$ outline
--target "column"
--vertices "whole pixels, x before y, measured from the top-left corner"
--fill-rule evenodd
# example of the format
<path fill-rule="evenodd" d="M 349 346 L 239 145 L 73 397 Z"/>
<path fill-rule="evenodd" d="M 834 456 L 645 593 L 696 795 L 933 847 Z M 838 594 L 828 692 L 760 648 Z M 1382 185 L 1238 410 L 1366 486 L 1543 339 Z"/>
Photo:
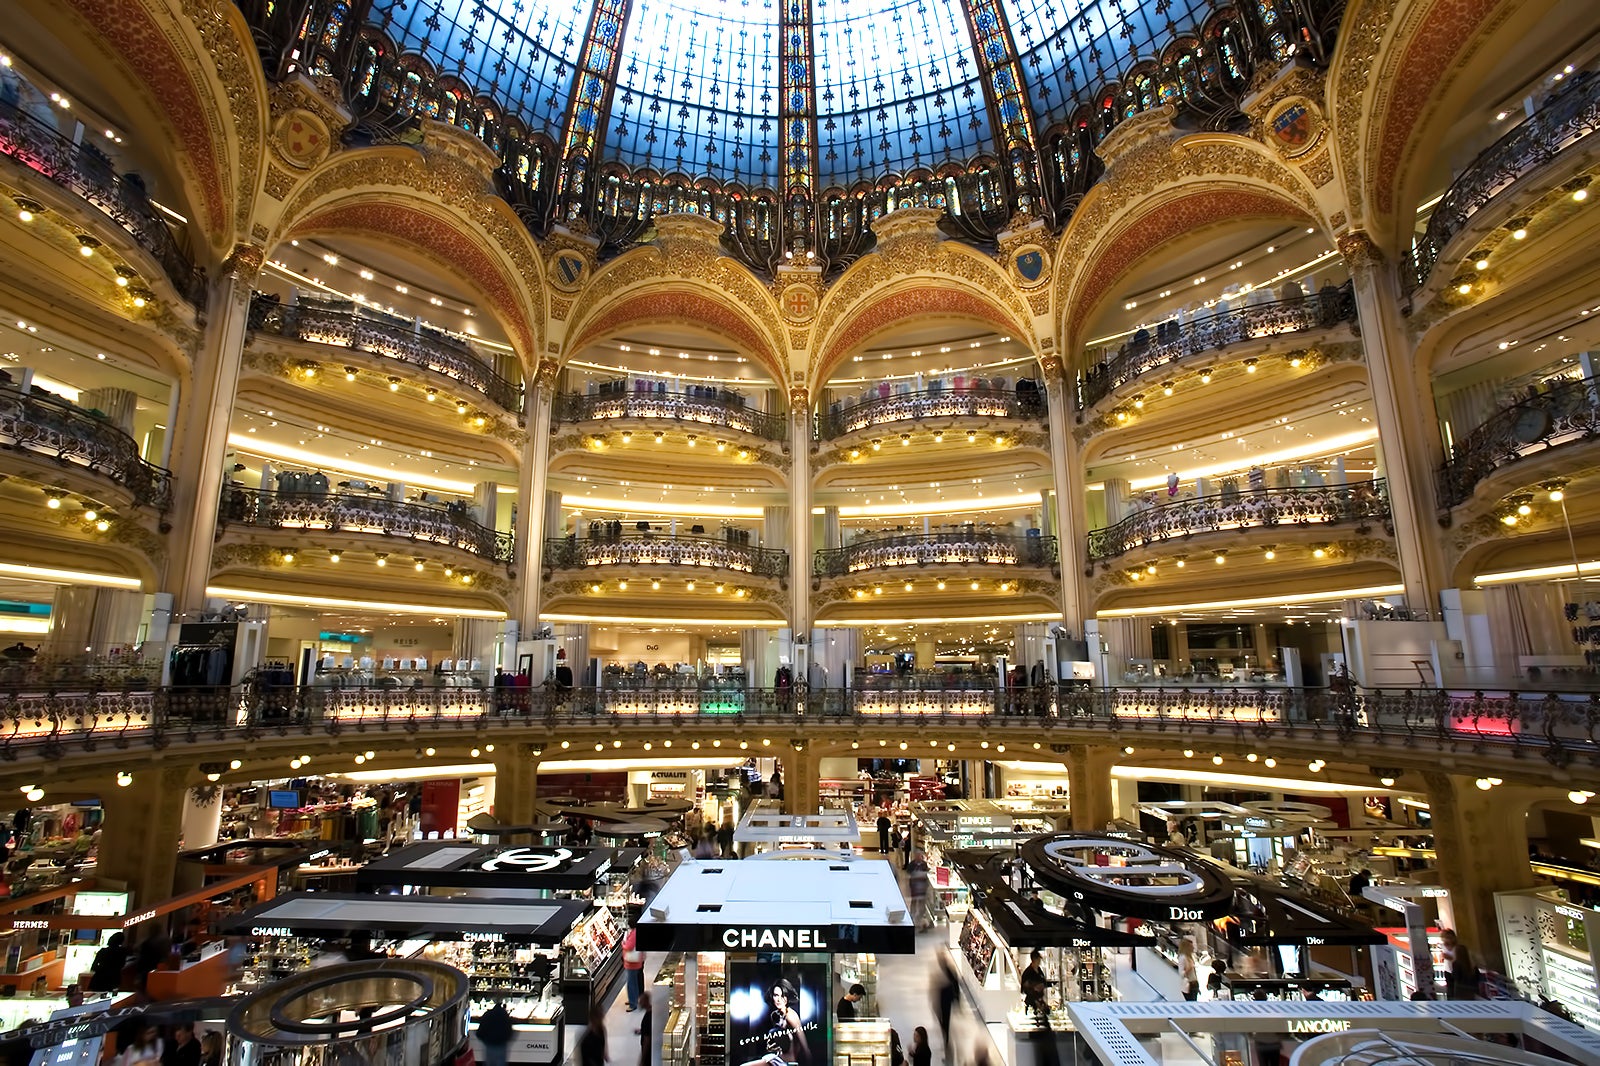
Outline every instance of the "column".
<path fill-rule="evenodd" d="M 1396 271 L 1364 232 L 1354 231 L 1338 238 L 1338 248 L 1350 267 L 1384 468 L 1388 471 L 1387 485 L 1402 579 L 1410 607 L 1436 611 L 1442 566 L 1438 546 L 1432 473 L 1442 456 L 1437 443 L 1437 421 L 1430 382 L 1418 379 L 1412 366 L 1413 349 L 1400 311 Z"/>
<path fill-rule="evenodd" d="M 98 852 L 97 878 L 104 889 L 112 887 L 105 882 L 122 882 L 132 894 L 131 909 L 147 908 L 172 896 L 188 784 L 193 773 L 187 765 L 133 770 L 133 783 L 123 788 L 108 779 L 100 793 L 105 814 Z"/>
<path fill-rule="evenodd" d="M 1494 894 L 1528 887 L 1535 883 L 1528 860 L 1527 808 L 1538 795 L 1534 790 L 1503 785 L 1480 791 L 1473 778 L 1426 771 L 1422 776 L 1427 789 L 1440 882 L 1449 890 L 1456 931 L 1481 967 L 1504 971 Z"/>
<path fill-rule="evenodd" d="M 799 740 L 791 743 L 790 749 L 779 756 L 784 786 L 784 797 L 782 803 L 782 811 L 787 814 L 816 814 L 819 808 L 820 768 L 821 757 L 810 752 L 808 742 Z"/>
<path fill-rule="evenodd" d="M 1082 633 L 1089 607 L 1087 589 L 1082 569 L 1077 561 L 1088 534 L 1084 496 L 1081 480 L 1073 480 L 1072 471 L 1081 469 L 1077 446 L 1068 423 L 1068 408 L 1072 400 L 1069 392 L 1064 386 L 1057 359 L 1055 369 L 1046 365 L 1044 374 L 1047 385 L 1050 449 L 1056 508 L 1053 525 L 1059 544 L 1061 581 L 1061 606 L 1068 628 L 1075 633 Z"/>
<path fill-rule="evenodd" d="M 544 746 L 522 743 L 506 743 L 498 746 L 495 755 L 495 798 L 493 813 L 497 821 L 507 825 L 530 825 L 537 821 L 536 803 L 538 794 L 537 783 L 538 764 Z"/>
<path fill-rule="evenodd" d="M 85 587 L 65 586 L 56 589 L 51 606 L 49 640 L 58 655 L 107 655 L 112 648 L 131 646 L 137 642 L 139 627 L 144 618 L 144 594 L 136 591 Z M 164 632 L 155 639 L 164 638 Z"/>
<path fill-rule="evenodd" d="M 559 533 L 553 528 L 548 532 L 547 480 L 552 404 L 558 367 L 556 360 L 547 357 L 540 360 L 532 385 L 524 391 L 528 432 L 518 471 L 517 508 L 513 528 L 516 583 L 509 618 L 515 623 L 520 636 L 538 631 L 542 584 L 541 560 L 544 537 Z"/>
<path fill-rule="evenodd" d="M 1115 816 L 1111 769 L 1116 760 L 1117 750 L 1109 747 L 1073 746 L 1064 757 L 1069 779 L 1070 824 L 1074 832 L 1102 832 Z"/>
<path fill-rule="evenodd" d="M 224 462 L 246 331 L 252 286 L 265 254 L 258 246 L 238 245 L 209 289 L 206 321 L 186 386 L 180 384 L 181 401 L 173 431 L 173 500 L 170 516 L 169 556 L 165 584 L 174 596 L 176 613 L 196 612 L 204 607 L 221 490 L 225 481 Z"/>
<path fill-rule="evenodd" d="M 812 561 L 811 468 L 811 422 L 808 390 L 800 385 L 790 388 L 789 436 L 791 461 L 789 479 L 791 505 L 789 542 L 791 603 L 789 621 L 797 645 L 805 644 L 811 629 L 811 596 L 810 580 Z M 797 660 L 796 682 L 806 682 L 805 665 Z"/>
<path fill-rule="evenodd" d="M 134 433 L 134 422 L 137 396 L 132 390 L 112 387 L 103 387 L 83 391 L 79 396 L 78 405 L 87 410 L 97 410 L 106 416 L 106 420 L 131 438 Z"/>

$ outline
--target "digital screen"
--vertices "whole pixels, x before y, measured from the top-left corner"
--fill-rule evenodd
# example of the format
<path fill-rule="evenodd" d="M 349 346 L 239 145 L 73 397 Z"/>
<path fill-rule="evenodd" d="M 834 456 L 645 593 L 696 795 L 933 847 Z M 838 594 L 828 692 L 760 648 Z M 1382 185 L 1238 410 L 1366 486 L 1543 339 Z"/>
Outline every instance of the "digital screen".
<path fill-rule="evenodd" d="M 728 1062 L 733 1066 L 828 1066 L 832 1061 L 829 1044 L 831 997 L 831 969 L 828 961 L 785 963 L 780 954 L 761 954 L 752 959 L 730 959 L 727 968 Z"/>
<path fill-rule="evenodd" d="M 1277 948 L 1283 976 L 1304 976 L 1305 972 L 1302 967 L 1302 949 L 1296 945 L 1279 945 Z"/>
<path fill-rule="evenodd" d="M 302 806 L 301 793 L 296 790 L 271 790 L 268 794 L 268 806 L 272 809 L 297 809 Z"/>

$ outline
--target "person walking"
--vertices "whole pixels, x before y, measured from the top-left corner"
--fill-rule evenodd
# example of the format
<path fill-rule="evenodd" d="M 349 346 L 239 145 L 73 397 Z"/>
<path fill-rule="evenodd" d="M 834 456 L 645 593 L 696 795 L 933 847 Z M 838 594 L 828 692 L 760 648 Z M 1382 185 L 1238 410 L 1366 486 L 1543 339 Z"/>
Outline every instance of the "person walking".
<path fill-rule="evenodd" d="M 115 992 L 120 988 L 123 970 L 129 957 L 129 951 L 125 945 L 125 934 L 119 931 L 112 934 L 105 945 L 94 956 L 88 990 L 92 992 Z"/>
<path fill-rule="evenodd" d="M 1478 998 L 1479 974 L 1469 949 L 1461 943 L 1455 930 L 1448 928 L 1441 931 L 1442 950 L 1447 963 L 1446 984 L 1446 998 L 1452 1000 L 1470 1000 Z"/>
<path fill-rule="evenodd" d="M 876 822 L 879 839 L 879 854 L 888 854 L 890 850 L 890 836 L 893 824 L 886 808 L 880 807 Z"/>
<path fill-rule="evenodd" d="M 941 952 L 939 966 L 940 971 L 935 980 L 935 1006 L 944 1046 L 949 1047 L 950 1025 L 954 1007 L 959 995 L 958 978 L 947 954 Z M 917 1031 L 922 1033 L 926 1042 L 926 1031 L 919 1028 Z"/>
<path fill-rule="evenodd" d="M 925 1027 L 919 1026 L 914 1028 L 910 1056 L 910 1066 L 931 1066 L 932 1056 L 928 1038 L 928 1033 Z"/>
<path fill-rule="evenodd" d="M 587 1028 L 578 1045 L 578 1066 L 604 1066 L 609 1060 L 605 1027 L 604 1011 L 599 1003 L 593 1001 L 590 1005 Z"/>
<path fill-rule="evenodd" d="M 1185 937 L 1178 945 L 1178 968 L 1181 992 L 1185 1001 L 1197 1001 L 1200 988 L 1196 963 L 1194 941 Z"/>
<path fill-rule="evenodd" d="M 637 927 L 630 927 L 624 938 L 623 945 L 623 966 L 626 980 L 627 1000 L 627 1011 L 632 1012 L 637 1009 L 640 998 L 644 990 L 643 970 L 644 964 L 644 953 L 637 948 Z"/>
<path fill-rule="evenodd" d="M 716 831 L 716 841 L 721 857 L 726 858 L 735 858 L 734 844 L 735 830 L 732 813 L 725 815 L 723 822 Z"/>
<path fill-rule="evenodd" d="M 907 866 L 907 886 L 912 917 L 915 928 L 920 931 L 931 928 L 933 924 L 927 916 L 927 899 L 929 888 L 929 867 L 922 852 L 917 851 Z"/>
<path fill-rule="evenodd" d="M 647 989 L 641 999 L 642 1012 L 638 1034 L 640 1038 L 640 1055 L 639 1066 L 652 1066 L 653 1056 L 653 997 Z"/>
<path fill-rule="evenodd" d="M 513 1035 L 513 1021 L 502 1000 L 497 998 L 489 1010 L 479 1019 L 476 1034 L 484 1049 L 484 1066 L 506 1066 L 509 1044 Z"/>

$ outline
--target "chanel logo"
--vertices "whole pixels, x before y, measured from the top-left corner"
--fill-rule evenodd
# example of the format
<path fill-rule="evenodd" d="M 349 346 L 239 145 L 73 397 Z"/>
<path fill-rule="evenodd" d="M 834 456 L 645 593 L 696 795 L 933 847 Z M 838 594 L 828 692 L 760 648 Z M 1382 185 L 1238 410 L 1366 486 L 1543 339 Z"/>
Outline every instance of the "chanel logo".
<path fill-rule="evenodd" d="M 566 848 L 549 849 L 517 848 L 502 853 L 484 862 L 479 868 L 486 873 L 502 870 L 511 870 L 528 873 L 542 873 L 555 869 L 573 858 L 573 852 Z"/>

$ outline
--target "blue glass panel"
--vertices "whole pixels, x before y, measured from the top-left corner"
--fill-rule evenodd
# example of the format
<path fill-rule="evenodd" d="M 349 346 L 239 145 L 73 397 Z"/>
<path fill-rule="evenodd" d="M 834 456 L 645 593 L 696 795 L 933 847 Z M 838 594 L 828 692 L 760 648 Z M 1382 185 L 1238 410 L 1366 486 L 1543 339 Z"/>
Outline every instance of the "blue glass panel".
<path fill-rule="evenodd" d="M 1179 31 L 1195 30 L 1213 8 L 1206 0 L 1172 0 L 1167 4 L 1129 0 L 1002 0 L 1013 32 L 1031 102 L 1042 128 L 1069 117 L 1080 96 L 1093 92 L 1102 82 L 1117 78 L 1140 59 L 1151 59 Z"/>
<path fill-rule="evenodd" d="M 814 33 L 816 58 L 817 133 L 820 174 L 823 185 L 875 179 L 890 171 L 902 172 L 916 166 L 929 166 L 992 149 L 989 114 L 960 0 L 816 0 Z"/>
<path fill-rule="evenodd" d="M 442 73 L 455 75 L 474 88 L 503 102 L 531 128 L 558 138 L 571 89 L 573 65 L 589 20 L 590 0 L 556 5 L 545 0 L 374 0 L 370 20 L 394 38 L 403 51 L 421 54 Z"/>
<path fill-rule="evenodd" d="M 772 0 L 636 0 L 625 36 L 604 151 L 606 157 L 696 176 L 710 174 L 727 181 L 776 186 L 779 173 L 777 5 Z"/>

